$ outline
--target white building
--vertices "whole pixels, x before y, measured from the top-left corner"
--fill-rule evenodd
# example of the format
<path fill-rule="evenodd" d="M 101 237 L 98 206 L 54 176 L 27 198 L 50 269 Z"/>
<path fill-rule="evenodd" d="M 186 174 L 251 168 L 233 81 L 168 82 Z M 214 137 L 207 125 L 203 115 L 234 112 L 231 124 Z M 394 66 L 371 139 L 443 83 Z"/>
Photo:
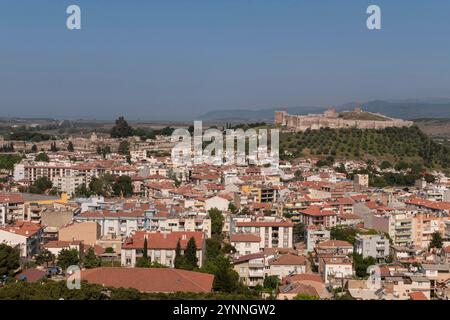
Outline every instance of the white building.
<path fill-rule="evenodd" d="M 149 232 L 141 231 L 135 233 L 124 241 L 121 252 L 121 264 L 125 267 L 134 267 L 138 258 L 143 256 L 145 238 L 147 241 L 147 255 L 151 262 L 156 262 L 164 265 L 168 267 L 174 267 L 175 254 L 178 241 L 180 241 L 181 251 L 183 254 L 188 242 L 193 237 L 196 243 L 198 264 L 199 268 L 203 265 L 206 240 L 204 233 L 200 232 Z"/>
<path fill-rule="evenodd" d="M 64 192 L 70 195 L 73 195 L 78 187 L 84 184 L 85 184 L 85 180 L 83 177 L 79 176 L 67 176 L 65 177 L 56 177 L 53 181 L 53 186 L 57 188 L 62 192 Z"/>
<path fill-rule="evenodd" d="M 205 209 L 208 210 L 215 208 L 220 210 L 223 212 L 228 210 L 228 208 L 230 201 L 226 199 L 219 196 L 215 196 L 205 200 Z"/>
<path fill-rule="evenodd" d="M 232 223 L 234 224 L 234 233 L 248 233 L 260 236 L 260 248 L 293 248 L 293 223 L 288 219 L 283 219 L 272 217 L 266 217 L 255 219 L 246 217 L 246 218 L 237 217 Z"/>
<path fill-rule="evenodd" d="M 389 256 L 389 252 L 390 244 L 389 240 L 383 235 L 358 235 L 356 238 L 355 249 L 357 253 L 362 255 L 363 258 L 372 257 L 378 260 L 384 259 Z"/>
<path fill-rule="evenodd" d="M 239 256 L 247 255 L 257 253 L 261 251 L 261 246 L 260 248 L 261 241 L 260 237 L 256 235 L 252 234 L 238 233 L 239 234 L 234 234 L 230 236 L 230 243 L 236 250 L 236 255 Z"/>
<path fill-rule="evenodd" d="M 12 247 L 18 247 L 22 258 L 30 258 L 35 254 L 39 253 L 43 232 L 43 228 L 38 225 L 34 223 L 23 221 L 17 221 L 14 225 L 10 225 L 0 228 L 0 242 L 8 245 Z"/>
<path fill-rule="evenodd" d="M 297 274 L 302 274 L 306 273 L 306 259 L 305 257 L 292 254 L 283 254 L 276 257 L 268 261 L 269 267 L 269 275 L 273 276 L 277 276 L 280 280 L 285 277 L 290 275 Z"/>

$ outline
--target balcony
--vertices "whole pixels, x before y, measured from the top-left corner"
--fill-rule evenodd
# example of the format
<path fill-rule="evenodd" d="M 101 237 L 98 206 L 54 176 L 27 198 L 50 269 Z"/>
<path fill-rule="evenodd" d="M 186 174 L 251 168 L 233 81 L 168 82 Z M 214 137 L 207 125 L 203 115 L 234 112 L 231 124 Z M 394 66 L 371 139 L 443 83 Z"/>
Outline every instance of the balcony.
<path fill-rule="evenodd" d="M 249 273 L 249 277 L 252 278 L 263 278 L 264 276 L 264 270 L 252 271 L 250 269 Z"/>
<path fill-rule="evenodd" d="M 264 268 L 264 263 L 262 262 L 249 262 L 249 265 L 248 263 L 249 268 Z"/>

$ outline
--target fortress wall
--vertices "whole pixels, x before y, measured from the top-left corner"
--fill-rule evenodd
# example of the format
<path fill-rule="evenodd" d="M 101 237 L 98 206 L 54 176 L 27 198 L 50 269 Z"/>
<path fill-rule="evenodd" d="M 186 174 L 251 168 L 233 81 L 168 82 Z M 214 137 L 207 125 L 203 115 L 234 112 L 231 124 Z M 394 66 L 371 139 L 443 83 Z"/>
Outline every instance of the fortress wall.
<path fill-rule="evenodd" d="M 383 121 L 371 120 L 353 120 L 338 118 L 326 117 L 322 115 L 290 115 L 285 112 L 275 112 L 275 123 L 286 126 L 289 129 L 297 131 L 304 131 L 308 129 L 315 130 L 322 128 L 330 128 L 334 129 L 347 128 L 372 129 L 382 129 L 390 127 L 409 127 L 413 125 L 413 122 L 400 119 L 395 119 Z"/>

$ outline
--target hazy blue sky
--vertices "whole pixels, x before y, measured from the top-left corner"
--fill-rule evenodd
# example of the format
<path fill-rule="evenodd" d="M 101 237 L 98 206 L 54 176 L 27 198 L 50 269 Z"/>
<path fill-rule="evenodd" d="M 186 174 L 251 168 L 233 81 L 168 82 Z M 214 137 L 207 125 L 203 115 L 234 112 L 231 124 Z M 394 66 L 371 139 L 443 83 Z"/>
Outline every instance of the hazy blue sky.
<path fill-rule="evenodd" d="M 0 0 L 0 116 L 49 116 L 63 118 L 87 118 L 110 119 L 122 114 L 131 119 L 177 119 L 195 116 L 209 110 L 243 108 L 255 109 L 282 106 L 313 106 L 336 105 L 352 101 L 450 96 L 450 0 L 415 1 L 315 0 L 147 0 Z M 369 31 L 366 27 L 366 9 L 369 4 L 379 4 L 382 10 L 382 31 Z M 77 3 L 82 9 L 82 31 L 66 30 L 66 6 Z"/>

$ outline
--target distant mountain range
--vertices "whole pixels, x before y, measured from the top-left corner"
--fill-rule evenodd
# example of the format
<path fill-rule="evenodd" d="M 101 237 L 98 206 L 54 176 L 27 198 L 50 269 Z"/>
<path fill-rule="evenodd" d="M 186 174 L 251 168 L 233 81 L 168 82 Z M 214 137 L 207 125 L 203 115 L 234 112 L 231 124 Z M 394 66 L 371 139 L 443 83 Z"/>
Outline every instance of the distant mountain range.
<path fill-rule="evenodd" d="M 384 114 L 390 117 L 405 119 L 434 118 L 450 118 L 450 99 L 446 98 L 428 98 L 424 99 L 390 100 L 377 100 L 360 103 L 352 102 L 341 105 L 335 107 L 337 111 L 342 111 L 351 109 L 357 106 L 361 107 L 366 111 Z M 293 107 L 281 108 L 281 107 L 257 110 L 240 109 L 218 110 L 208 112 L 200 116 L 200 120 L 219 121 L 228 121 L 232 122 L 237 121 L 272 121 L 274 117 L 274 111 L 279 110 L 283 110 L 291 114 L 321 113 L 327 108 L 310 106 L 311 107 Z"/>

